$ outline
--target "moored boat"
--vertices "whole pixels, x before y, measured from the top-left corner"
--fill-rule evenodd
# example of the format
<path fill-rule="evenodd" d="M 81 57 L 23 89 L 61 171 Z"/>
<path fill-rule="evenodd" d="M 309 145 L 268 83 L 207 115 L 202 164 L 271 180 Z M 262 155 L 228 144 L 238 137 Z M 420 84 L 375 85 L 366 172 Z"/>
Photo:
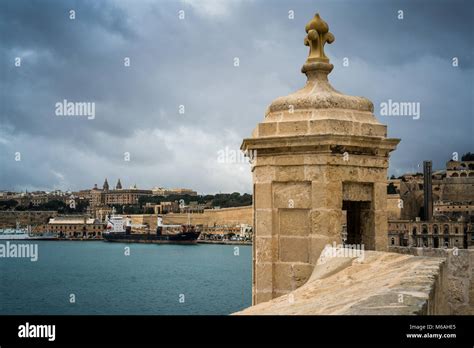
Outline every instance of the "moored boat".
<path fill-rule="evenodd" d="M 102 234 L 103 240 L 111 242 L 136 243 L 169 244 L 196 244 L 200 233 L 194 226 L 189 224 L 185 225 L 164 225 L 161 217 L 157 217 L 157 230 L 153 233 L 149 231 L 142 233 L 133 233 L 131 221 L 120 216 L 111 216 L 108 220 L 106 230 Z"/>
<path fill-rule="evenodd" d="M 19 224 L 17 223 L 15 228 L 6 228 L 0 229 L 0 240 L 53 240 L 57 239 L 57 235 L 53 233 L 49 232 L 41 233 L 31 233 L 31 226 L 21 228 Z"/>

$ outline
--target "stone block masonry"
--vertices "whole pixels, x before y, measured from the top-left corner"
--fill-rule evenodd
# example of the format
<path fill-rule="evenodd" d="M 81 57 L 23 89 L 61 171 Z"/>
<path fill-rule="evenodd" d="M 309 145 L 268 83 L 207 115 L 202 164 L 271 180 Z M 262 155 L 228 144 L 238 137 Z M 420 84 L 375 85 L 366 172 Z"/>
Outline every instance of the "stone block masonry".
<path fill-rule="evenodd" d="M 254 190 L 254 214 L 253 303 L 257 304 L 294 291 L 309 279 L 320 253 L 327 244 L 341 243 L 343 209 L 347 211 L 347 235 L 349 243 L 363 245 L 366 250 L 387 250 L 387 238 L 386 184 L 389 153 L 395 149 L 400 139 L 388 139 L 386 126 L 379 123 L 373 114 L 373 103 L 365 98 L 345 95 L 335 90 L 328 81 L 328 75 L 334 67 L 324 53 L 324 44 L 335 41 L 327 25 L 317 14 L 306 26 L 305 45 L 310 46 L 310 53 L 301 71 L 307 75 L 307 83 L 301 90 L 287 96 L 278 98 L 267 108 L 264 120 L 257 125 L 250 138 L 244 139 L 241 148 L 245 153 L 255 154 L 252 163 Z"/>
<path fill-rule="evenodd" d="M 15 227 L 17 223 L 22 227 L 26 227 L 28 225 L 34 226 L 47 224 L 50 218 L 56 217 L 58 215 L 57 211 L 0 211 L 0 228 L 10 228 Z"/>
<path fill-rule="evenodd" d="M 445 281 L 443 285 L 443 295 L 446 299 L 450 314 L 469 315 L 474 315 L 474 249 L 454 249 L 432 248 L 400 247 L 389 247 L 389 251 L 404 254 L 408 254 L 417 256 L 441 258 L 446 259 Z"/>

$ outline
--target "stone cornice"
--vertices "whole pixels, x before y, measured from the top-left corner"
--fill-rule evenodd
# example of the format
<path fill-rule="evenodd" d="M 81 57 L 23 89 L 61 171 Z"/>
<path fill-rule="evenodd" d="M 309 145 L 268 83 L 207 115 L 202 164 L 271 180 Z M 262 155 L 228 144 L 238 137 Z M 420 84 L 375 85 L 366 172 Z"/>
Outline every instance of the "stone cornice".
<path fill-rule="evenodd" d="M 311 147 L 318 152 L 339 152 L 336 147 L 359 148 L 369 148 L 381 150 L 383 152 L 389 152 L 395 149 L 400 140 L 395 138 L 387 138 L 359 136 L 327 134 L 321 135 L 289 136 L 284 136 L 257 138 L 248 138 L 244 139 L 240 149 L 243 151 L 260 150 L 267 149 L 292 148 L 296 147 L 303 148 Z"/>

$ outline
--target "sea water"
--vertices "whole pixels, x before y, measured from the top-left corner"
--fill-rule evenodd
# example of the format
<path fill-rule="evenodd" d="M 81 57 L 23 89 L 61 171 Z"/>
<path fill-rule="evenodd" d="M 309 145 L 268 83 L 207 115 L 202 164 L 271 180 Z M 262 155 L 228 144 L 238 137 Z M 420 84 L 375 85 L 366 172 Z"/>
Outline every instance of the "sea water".
<path fill-rule="evenodd" d="M 251 246 L 219 245 L 124 244 L 99 241 L 15 241 L 15 243 L 33 243 L 38 245 L 38 259 L 34 262 L 29 258 L 0 258 L 0 314 L 95 314 L 168 315 L 229 314 L 251 306 Z"/>

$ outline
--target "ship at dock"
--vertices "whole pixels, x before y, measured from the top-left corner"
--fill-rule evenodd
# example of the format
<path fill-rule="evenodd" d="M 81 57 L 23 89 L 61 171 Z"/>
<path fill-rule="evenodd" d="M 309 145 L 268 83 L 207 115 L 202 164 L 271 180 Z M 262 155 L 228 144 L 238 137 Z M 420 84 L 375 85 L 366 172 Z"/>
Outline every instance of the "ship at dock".
<path fill-rule="evenodd" d="M 102 234 L 103 240 L 111 242 L 134 243 L 167 244 L 196 244 L 199 236 L 201 232 L 197 230 L 192 224 L 182 225 L 167 225 L 163 224 L 162 216 L 157 218 L 157 226 L 156 231 L 145 230 L 139 233 L 132 232 L 132 228 L 134 227 L 138 229 L 146 227 L 142 225 L 133 225 L 129 219 L 124 218 L 121 216 L 112 216 L 108 218 L 106 230 Z"/>
<path fill-rule="evenodd" d="M 24 227 L 20 227 L 18 221 L 15 228 L 4 228 L 0 229 L 0 240 L 57 240 L 59 237 L 55 234 L 50 232 L 40 233 L 32 233 L 32 229 L 31 226 Z"/>

